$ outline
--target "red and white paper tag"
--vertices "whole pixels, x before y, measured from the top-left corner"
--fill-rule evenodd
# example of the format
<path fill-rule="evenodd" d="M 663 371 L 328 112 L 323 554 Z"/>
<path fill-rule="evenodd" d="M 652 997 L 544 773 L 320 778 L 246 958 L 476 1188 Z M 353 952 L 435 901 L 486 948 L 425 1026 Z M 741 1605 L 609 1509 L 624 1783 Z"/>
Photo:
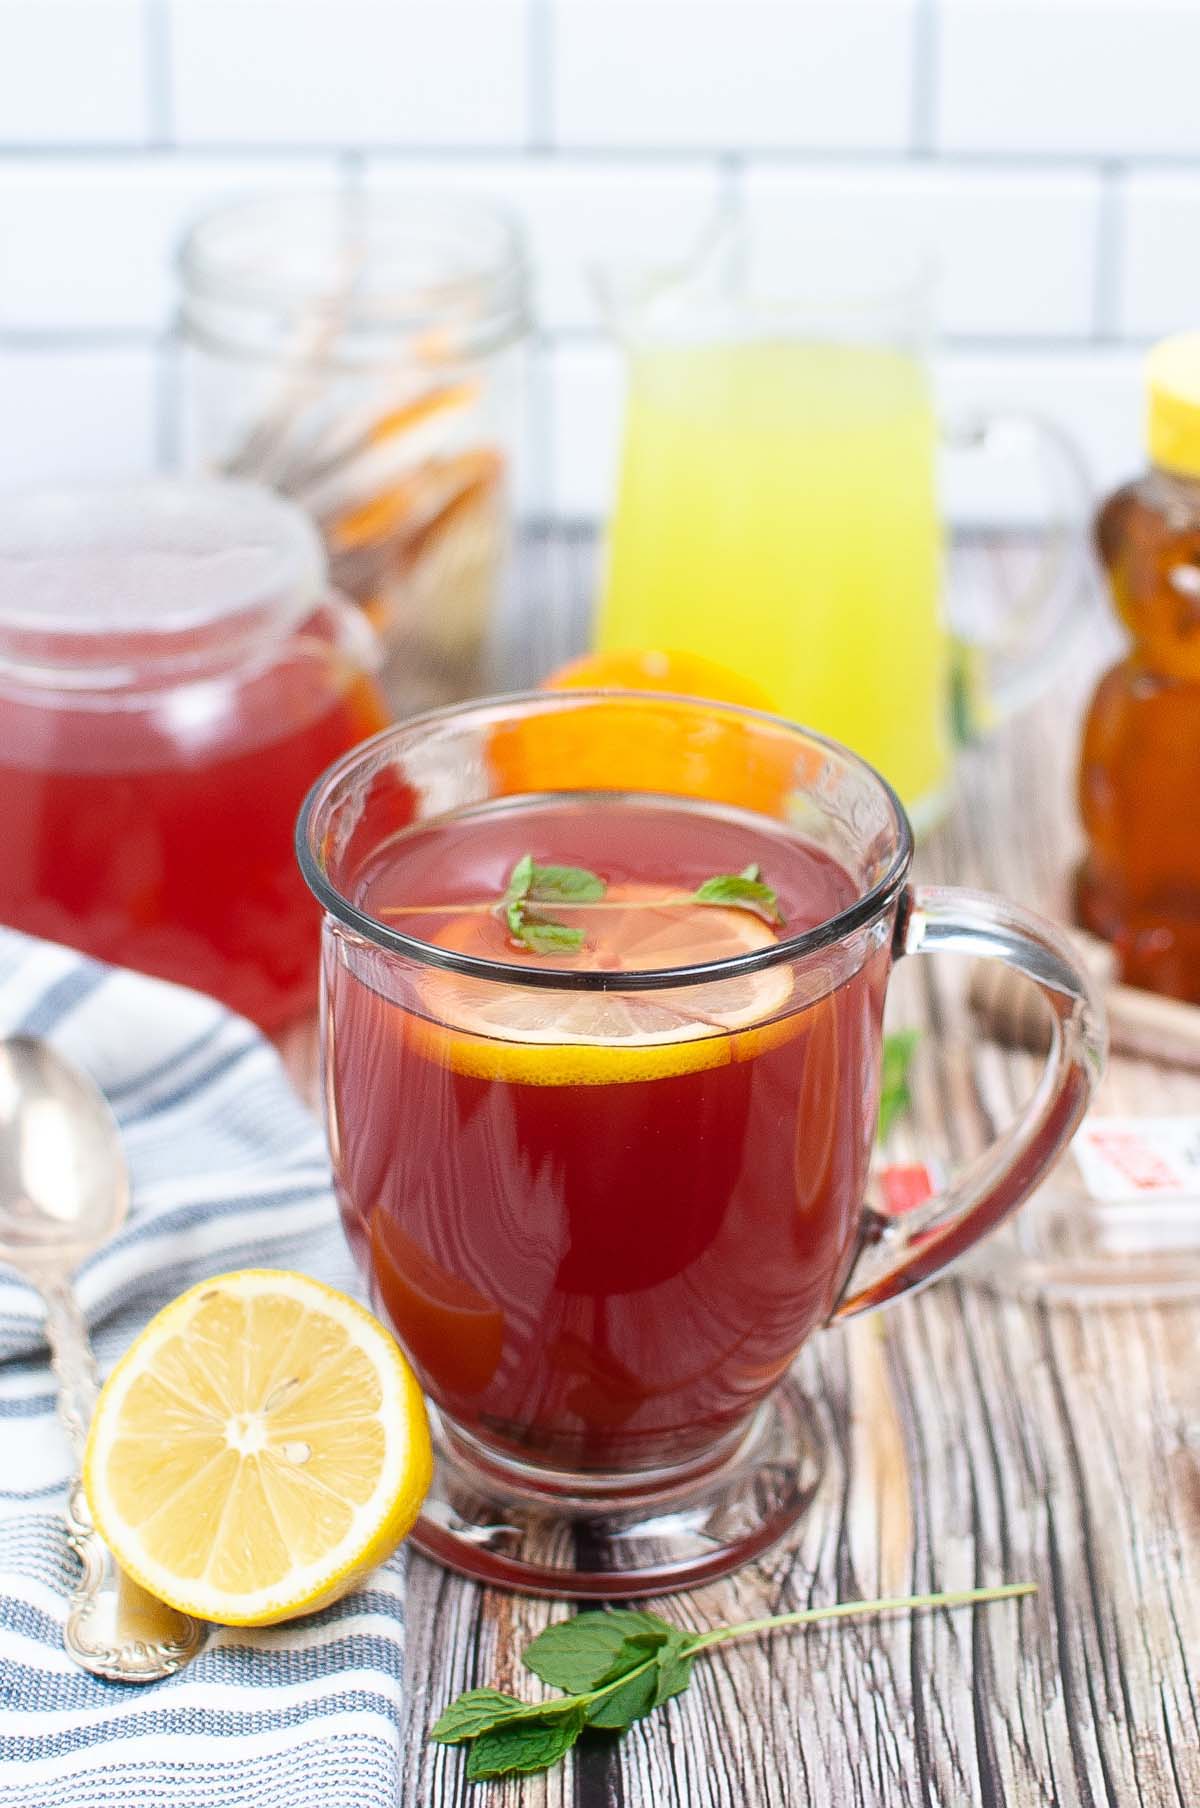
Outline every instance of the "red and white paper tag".
<path fill-rule="evenodd" d="M 1200 1115 L 1160 1117 L 1101 1116 L 1088 1118 L 1071 1145 L 1086 1189 L 1099 1202 L 1126 1203 L 1135 1200 L 1200 1200 Z"/>
<path fill-rule="evenodd" d="M 927 1202 L 943 1186 L 939 1167 L 918 1162 L 889 1164 L 877 1170 L 880 1208 L 889 1215 L 901 1215 L 914 1210 Z"/>

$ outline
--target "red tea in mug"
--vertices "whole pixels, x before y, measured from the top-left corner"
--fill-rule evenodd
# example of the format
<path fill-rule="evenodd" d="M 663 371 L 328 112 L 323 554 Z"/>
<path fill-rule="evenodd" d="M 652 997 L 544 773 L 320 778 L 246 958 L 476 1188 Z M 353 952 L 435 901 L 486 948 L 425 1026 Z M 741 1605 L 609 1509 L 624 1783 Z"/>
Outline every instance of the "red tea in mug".
<path fill-rule="evenodd" d="M 725 960 L 827 922 L 859 895 L 851 877 L 828 854 L 774 822 L 682 800 L 600 796 L 494 804 L 400 832 L 364 863 L 350 892 L 358 908 L 436 947 L 547 971 L 609 973 L 613 989 L 568 991 L 513 985 L 409 961 L 403 971 L 352 937 L 326 939 L 326 1023 L 330 1137 L 344 1222 L 375 1294 L 431 1397 L 464 1430 L 537 1466 L 603 1473 L 673 1464 L 709 1448 L 771 1390 L 807 1334 L 830 1315 L 859 1244 L 862 1200 L 873 1134 L 888 947 L 877 942 L 857 970 L 815 986 L 786 961 L 701 986 L 623 992 L 621 974 Z M 544 908 L 584 934 L 578 950 L 546 954 L 515 945 L 497 903 L 526 854 L 539 864 L 585 868 L 605 881 L 603 900 Z M 756 869 L 778 897 L 778 922 L 737 904 L 700 904 L 692 896 L 709 878 Z"/>

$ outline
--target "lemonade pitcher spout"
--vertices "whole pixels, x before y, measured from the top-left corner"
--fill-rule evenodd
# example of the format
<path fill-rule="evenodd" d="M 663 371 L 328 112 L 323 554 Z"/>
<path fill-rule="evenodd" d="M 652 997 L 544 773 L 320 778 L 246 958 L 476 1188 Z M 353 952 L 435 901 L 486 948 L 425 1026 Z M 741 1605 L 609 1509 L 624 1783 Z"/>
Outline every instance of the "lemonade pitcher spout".
<path fill-rule="evenodd" d="M 666 334 L 695 338 L 713 330 L 718 320 L 731 321 L 743 295 L 747 240 L 744 216 L 736 204 L 728 201 L 715 209 L 701 231 L 673 257 L 651 263 L 616 260 L 591 265 L 590 283 L 603 319 L 619 345 L 632 356 Z"/>

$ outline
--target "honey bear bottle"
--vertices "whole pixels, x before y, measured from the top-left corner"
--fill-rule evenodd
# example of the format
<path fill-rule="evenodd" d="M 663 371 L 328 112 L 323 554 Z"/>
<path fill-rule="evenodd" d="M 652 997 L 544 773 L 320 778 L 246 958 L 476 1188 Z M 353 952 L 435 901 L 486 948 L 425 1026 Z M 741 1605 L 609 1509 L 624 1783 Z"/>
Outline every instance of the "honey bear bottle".
<path fill-rule="evenodd" d="M 1077 875 L 1076 906 L 1081 923 L 1115 945 L 1122 977 L 1129 983 L 1200 1004 L 1200 331 L 1168 339 L 1154 348 L 1147 363 L 1149 472 L 1117 490 L 1101 507 L 1096 522 L 1097 545 L 1119 614 L 1133 639 L 1129 652 L 1099 683 L 1086 718 L 1079 776 L 1079 802 L 1089 849 Z"/>

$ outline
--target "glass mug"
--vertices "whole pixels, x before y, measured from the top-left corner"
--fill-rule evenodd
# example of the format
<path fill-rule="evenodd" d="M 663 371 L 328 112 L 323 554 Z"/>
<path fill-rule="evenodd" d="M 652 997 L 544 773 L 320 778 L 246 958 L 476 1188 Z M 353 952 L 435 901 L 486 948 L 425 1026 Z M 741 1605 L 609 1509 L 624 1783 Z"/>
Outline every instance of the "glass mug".
<path fill-rule="evenodd" d="M 684 650 L 719 661 L 760 686 L 764 705 L 854 746 L 894 784 L 919 831 L 938 818 L 947 800 L 954 741 L 1006 715 L 1049 683 L 1086 601 L 1083 525 L 1089 511 L 1087 479 L 1073 444 L 1051 424 L 1008 409 L 939 426 L 927 369 L 933 314 L 932 266 L 917 260 L 903 280 L 882 276 L 865 247 L 841 243 L 794 273 L 786 259 L 807 244 L 748 234 L 728 215 L 679 268 L 608 276 L 601 283 L 606 308 L 627 354 L 629 376 L 622 460 L 594 638 L 602 651 L 645 646 Z M 1044 467 L 1044 484 L 1063 498 L 1044 556 L 1023 595 L 993 602 L 990 622 L 948 620 L 935 466 L 941 440 L 960 450 L 1012 450 Z"/>
<path fill-rule="evenodd" d="M 617 692 L 507 697 L 428 715 L 380 734 L 335 764 L 307 797 L 297 834 L 301 868 L 324 909 L 323 1062 L 328 1134 L 343 1223 L 376 1305 L 410 1357 L 433 1407 L 440 1465 L 413 1541 L 430 1555 L 482 1581 L 570 1597 L 643 1595 L 699 1583 L 752 1558 L 783 1533 L 810 1501 L 821 1461 L 793 1362 L 809 1334 L 924 1284 L 1001 1221 L 1039 1182 L 1081 1119 L 1103 1062 L 1100 1010 L 1064 936 L 1029 912 L 993 897 L 910 885 L 911 830 L 895 794 L 866 763 L 839 745 L 767 715 L 690 699 Z M 995 957 L 1039 986 L 1055 1025 L 1047 1067 L 1023 1114 L 944 1196 L 894 1222 L 863 1207 L 877 1108 L 885 989 L 896 957 L 939 950 Z M 534 955 L 513 943 L 495 908 L 523 854 L 596 871 L 611 882 L 605 902 L 541 907 L 585 925 L 581 950 Z M 710 911 L 691 896 L 706 872 L 742 873 L 752 859 L 779 894 L 781 929 L 736 906 Z M 688 958 L 697 924 L 706 949 L 721 958 Z"/>

